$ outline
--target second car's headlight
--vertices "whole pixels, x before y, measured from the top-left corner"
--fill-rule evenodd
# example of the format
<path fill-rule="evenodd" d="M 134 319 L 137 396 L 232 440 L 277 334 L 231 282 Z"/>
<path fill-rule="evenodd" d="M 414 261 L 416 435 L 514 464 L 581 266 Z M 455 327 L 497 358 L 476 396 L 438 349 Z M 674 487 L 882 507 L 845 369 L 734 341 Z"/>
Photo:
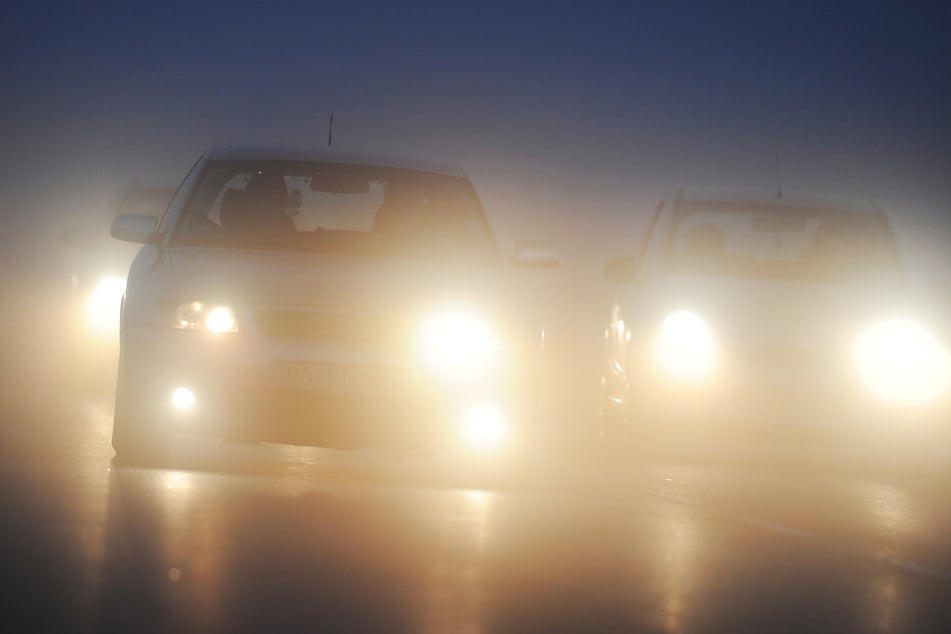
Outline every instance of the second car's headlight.
<path fill-rule="evenodd" d="M 663 322 L 655 348 L 656 359 L 663 371 L 671 377 L 678 380 L 693 381 L 704 379 L 711 374 L 716 364 L 716 347 L 712 336 L 705 322 L 695 313 L 684 310 L 678 310 L 667 315 Z"/>
<path fill-rule="evenodd" d="M 238 330 L 237 320 L 233 309 L 224 305 L 208 305 L 201 302 L 188 302 L 178 306 L 175 313 L 174 324 L 176 328 L 192 330 L 203 330 L 220 333 L 234 332 Z"/>
<path fill-rule="evenodd" d="M 922 404 L 932 400 L 947 389 L 951 380 L 951 363 L 946 352 L 937 340 L 918 323 L 904 319 L 892 319 L 880 323 L 862 333 L 856 340 L 853 352 L 858 371 L 866 387 L 875 394 L 891 401 L 907 404 Z"/>
<path fill-rule="evenodd" d="M 102 279 L 96 289 L 86 300 L 85 311 L 87 322 L 92 329 L 101 333 L 113 335 L 118 332 L 119 328 L 121 302 L 125 291 L 126 282 L 124 278 L 112 277 Z"/>
<path fill-rule="evenodd" d="M 496 369 L 499 358 L 500 346 L 493 330 L 488 323 L 473 314 L 464 311 L 450 310 L 431 315 L 420 323 L 417 339 L 418 350 L 421 361 L 426 368 L 437 375 L 450 377 L 467 376 L 489 372 Z"/>

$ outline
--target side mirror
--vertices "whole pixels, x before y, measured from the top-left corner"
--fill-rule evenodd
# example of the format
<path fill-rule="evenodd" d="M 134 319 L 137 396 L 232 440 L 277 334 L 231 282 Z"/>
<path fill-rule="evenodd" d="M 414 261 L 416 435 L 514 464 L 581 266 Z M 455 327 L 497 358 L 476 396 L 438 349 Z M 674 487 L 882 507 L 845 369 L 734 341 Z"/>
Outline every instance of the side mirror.
<path fill-rule="evenodd" d="M 603 270 L 604 277 L 609 281 L 628 284 L 632 284 L 636 282 L 638 270 L 638 259 L 634 256 L 621 256 L 612 258 L 606 261 Z"/>
<path fill-rule="evenodd" d="M 131 214 L 124 214 L 115 218 L 111 226 L 110 232 L 113 238 L 125 241 L 144 244 L 149 244 L 154 241 L 157 218 L 151 215 Z"/>
<path fill-rule="evenodd" d="M 515 254 L 509 258 L 510 265 L 515 268 L 532 269 L 552 268 L 558 266 L 560 262 L 554 245 L 546 241 L 524 241 L 515 241 Z"/>

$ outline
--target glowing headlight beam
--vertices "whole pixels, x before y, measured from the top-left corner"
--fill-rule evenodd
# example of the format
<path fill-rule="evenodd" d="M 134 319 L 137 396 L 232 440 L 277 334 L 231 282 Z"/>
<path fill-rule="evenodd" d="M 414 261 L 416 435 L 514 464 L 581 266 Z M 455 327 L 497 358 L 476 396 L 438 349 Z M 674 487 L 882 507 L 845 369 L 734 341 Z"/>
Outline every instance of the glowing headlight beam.
<path fill-rule="evenodd" d="M 473 448 L 483 450 L 497 447 L 504 441 L 507 431 L 507 424 L 503 415 L 495 406 L 484 404 L 475 407 L 468 411 L 463 420 L 462 434 L 466 443 Z"/>
<path fill-rule="evenodd" d="M 882 322 L 860 334 L 856 340 L 853 355 L 862 382 L 869 391 L 889 401 L 910 405 L 927 403 L 946 391 L 951 383 L 951 362 L 946 352 L 937 340 L 918 323 L 905 319 L 892 319 Z"/>
<path fill-rule="evenodd" d="M 234 313 L 230 308 L 219 306 L 212 309 L 208 314 L 205 320 L 206 327 L 213 332 L 233 332 L 238 329 Z"/>
<path fill-rule="evenodd" d="M 437 314 L 423 321 L 420 327 L 418 346 L 422 362 L 432 373 L 455 375 L 490 370 L 498 355 L 499 347 L 492 331 L 486 322 L 469 313 L 456 311 Z"/>
<path fill-rule="evenodd" d="M 237 320 L 233 309 L 224 305 L 211 306 L 198 302 L 188 302 L 179 305 L 175 313 L 174 324 L 175 328 L 190 330 L 206 330 L 217 333 L 237 332 L 238 328 Z"/>
<path fill-rule="evenodd" d="M 117 333 L 119 328 L 121 302 L 126 286 L 126 279 L 111 277 L 102 279 L 95 290 L 88 298 L 85 305 L 85 316 L 90 327 L 97 332 L 106 333 Z"/>
<path fill-rule="evenodd" d="M 677 380 L 694 381 L 706 378 L 714 369 L 716 362 L 716 350 L 712 335 L 703 320 L 692 311 L 678 310 L 667 315 L 662 324 L 660 335 L 656 343 L 655 353 L 657 361 L 666 374 Z"/>
<path fill-rule="evenodd" d="M 185 387 L 178 387 L 171 393 L 171 401 L 175 408 L 182 411 L 186 411 L 192 408 L 195 402 L 195 396 L 192 390 Z"/>

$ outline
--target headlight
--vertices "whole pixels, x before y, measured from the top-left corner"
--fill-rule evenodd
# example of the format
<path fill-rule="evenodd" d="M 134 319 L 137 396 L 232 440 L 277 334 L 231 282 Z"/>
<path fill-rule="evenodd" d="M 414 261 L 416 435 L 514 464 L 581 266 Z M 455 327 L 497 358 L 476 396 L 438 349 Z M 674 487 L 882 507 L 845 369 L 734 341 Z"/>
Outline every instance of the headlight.
<path fill-rule="evenodd" d="M 858 337 L 855 344 L 854 355 L 858 370 L 864 384 L 872 392 L 888 400 L 906 404 L 922 404 L 932 400 L 947 388 L 951 379 L 948 355 L 938 341 L 920 325 L 912 321 L 901 319 L 893 319 L 881 323 L 867 330 Z"/>
<path fill-rule="evenodd" d="M 418 349 L 423 365 L 437 375 L 464 376 L 489 372 L 496 369 L 500 347 L 492 329 L 486 322 L 474 315 L 463 311 L 448 311 L 433 315 L 421 322 L 418 337 Z"/>
<path fill-rule="evenodd" d="M 95 291 L 87 299 L 85 305 L 85 315 L 88 323 L 92 329 L 104 333 L 113 333 L 118 332 L 120 317 L 120 310 L 122 297 L 125 291 L 126 280 L 122 278 L 108 277 L 101 280 Z"/>
<path fill-rule="evenodd" d="M 197 329 L 220 333 L 234 332 L 238 330 L 237 320 L 234 311 L 230 307 L 222 305 L 207 305 L 200 302 L 190 302 L 179 305 L 175 313 L 174 324 L 177 329 Z"/>
<path fill-rule="evenodd" d="M 703 320 L 693 312 L 680 310 L 669 314 L 663 321 L 660 335 L 655 348 L 656 358 L 661 368 L 670 376 L 678 380 L 694 381 L 706 378 L 714 369 L 716 362 L 716 348 L 712 336 Z"/>
<path fill-rule="evenodd" d="M 498 447 L 503 443 L 508 431 L 508 423 L 500 410 L 491 404 L 483 404 L 472 408 L 466 414 L 462 422 L 462 432 L 463 438 L 467 445 L 474 449 L 484 450 Z"/>
<path fill-rule="evenodd" d="M 179 410 L 184 411 L 190 410 L 194 406 L 195 400 L 194 392 L 190 389 L 185 387 L 177 387 L 171 394 L 171 401 L 174 407 Z"/>

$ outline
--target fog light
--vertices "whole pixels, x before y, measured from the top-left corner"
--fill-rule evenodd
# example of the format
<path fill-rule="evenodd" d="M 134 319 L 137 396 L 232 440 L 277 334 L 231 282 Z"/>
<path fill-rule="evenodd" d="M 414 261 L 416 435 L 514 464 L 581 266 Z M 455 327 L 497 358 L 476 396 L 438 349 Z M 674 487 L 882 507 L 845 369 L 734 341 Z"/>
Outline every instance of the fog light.
<path fill-rule="evenodd" d="M 503 441 L 506 435 L 508 425 L 503 415 L 496 407 L 489 405 L 479 405 L 468 411 L 463 420 L 463 436 L 467 444 L 478 449 L 485 449 L 497 446 Z"/>
<path fill-rule="evenodd" d="M 172 393 L 171 398 L 172 402 L 176 409 L 183 410 L 188 410 L 193 407 L 195 400 L 195 395 L 190 389 L 183 387 L 177 387 Z"/>

